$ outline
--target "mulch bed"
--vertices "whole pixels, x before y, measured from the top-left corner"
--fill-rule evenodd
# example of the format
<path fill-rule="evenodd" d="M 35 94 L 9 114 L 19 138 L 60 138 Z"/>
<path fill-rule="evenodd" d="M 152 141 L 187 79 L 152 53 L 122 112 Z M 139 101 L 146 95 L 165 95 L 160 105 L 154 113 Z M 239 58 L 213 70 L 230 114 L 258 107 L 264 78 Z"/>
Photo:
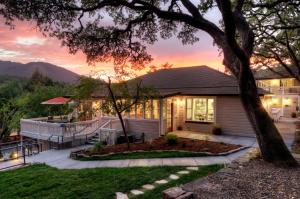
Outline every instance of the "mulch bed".
<path fill-rule="evenodd" d="M 96 155 L 102 155 L 114 153 L 119 153 L 135 151 L 177 151 L 200 152 L 204 152 L 214 154 L 218 154 L 227 152 L 243 147 L 240 145 L 229 144 L 200 140 L 196 140 L 184 138 L 178 138 L 177 144 L 171 145 L 167 144 L 164 138 L 160 138 L 153 140 L 150 144 L 149 142 L 143 143 L 131 143 L 129 151 L 126 144 L 120 144 L 112 146 L 108 146 L 104 147 L 101 151 L 94 151 L 90 150 L 80 151 L 89 156 Z"/>
<path fill-rule="evenodd" d="M 218 172 L 205 178 L 197 180 L 188 184 L 184 185 L 185 189 L 195 193 L 194 199 L 248 199 L 293 199 L 300 198 L 300 168 L 281 168 L 266 162 L 259 158 L 257 158 L 246 163 L 238 165 L 234 168 L 228 168 L 226 172 Z M 297 160 L 300 164 L 300 159 Z"/>

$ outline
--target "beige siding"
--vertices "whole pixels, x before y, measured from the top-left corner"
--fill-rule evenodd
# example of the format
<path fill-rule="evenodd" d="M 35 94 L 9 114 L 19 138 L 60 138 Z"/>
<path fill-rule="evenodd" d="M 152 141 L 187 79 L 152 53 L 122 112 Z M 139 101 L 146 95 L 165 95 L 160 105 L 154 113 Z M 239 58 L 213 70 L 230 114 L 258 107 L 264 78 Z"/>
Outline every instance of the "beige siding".
<path fill-rule="evenodd" d="M 229 134 L 247 136 L 251 136 L 251 137 L 255 136 L 253 128 L 245 112 L 239 97 L 229 97 L 223 96 L 225 97 L 217 97 L 216 106 L 216 122 L 221 125 L 222 129 L 225 134 Z"/>
<path fill-rule="evenodd" d="M 145 133 L 145 140 L 154 139 L 158 137 L 159 137 L 159 120 L 155 120 L 137 119 L 128 119 L 127 121 L 126 119 L 126 124 L 127 130 L 131 133 L 141 135 L 139 134 Z"/>

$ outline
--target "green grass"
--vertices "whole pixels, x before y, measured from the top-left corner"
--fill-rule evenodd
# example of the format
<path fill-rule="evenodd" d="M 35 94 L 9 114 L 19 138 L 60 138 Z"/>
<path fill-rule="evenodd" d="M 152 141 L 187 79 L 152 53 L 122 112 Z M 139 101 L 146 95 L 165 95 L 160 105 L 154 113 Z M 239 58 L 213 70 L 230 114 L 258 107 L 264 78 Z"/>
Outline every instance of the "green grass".
<path fill-rule="evenodd" d="M 130 159 L 134 159 L 153 158 L 158 158 L 183 157 L 200 157 L 207 156 L 207 154 L 199 152 L 199 153 L 188 152 L 178 151 L 168 151 L 162 152 L 164 151 L 159 152 L 153 151 L 148 151 L 150 152 L 144 151 L 146 152 L 140 152 L 122 153 L 118 153 L 105 156 L 101 156 L 83 157 L 79 157 L 75 159 L 83 161 L 102 160 L 113 160 Z"/>
<path fill-rule="evenodd" d="M 126 192 L 141 187 L 143 184 L 152 183 L 157 180 L 166 178 L 171 174 L 183 169 L 183 167 L 146 167 L 124 168 L 104 168 L 73 170 L 60 170 L 44 165 L 35 165 L 24 168 L 5 172 L 0 172 L 0 199 L 15 199 L 19 198 L 26 199 L 50 199 L 54 198 L 61 199 L 74 199 L 78 198 L 83 199 L 111 199 L 115 197 L 115 192 Z M 148 191 L 145 195 L 139 198 L 145 198 L 152 199 L 161 197 L 161 191 L 177 184 L 186 183 L 190 181 L 217 171 L 222 167 L 218 165 L 201 167 L 199 171 L 195 171 L 191 174 L 183 177 L 176 181 L 173 181 L 165 185 L 158 186 L 157 188 L 152 191 Z"/>

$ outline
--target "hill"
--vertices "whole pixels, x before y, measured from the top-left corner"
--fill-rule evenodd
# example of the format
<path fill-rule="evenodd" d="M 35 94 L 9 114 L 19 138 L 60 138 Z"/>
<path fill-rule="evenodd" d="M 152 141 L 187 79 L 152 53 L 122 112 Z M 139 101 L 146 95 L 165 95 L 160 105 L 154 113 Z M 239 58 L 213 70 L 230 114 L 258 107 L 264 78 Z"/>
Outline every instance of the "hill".
<path fill-rule="evenodd" d="M 76 83 L 79 79 L 80 75 L 77 74 L 66 69 L 49 63 L 43 62 L 32 62 L 25 64 L 15 62 L 7 61 L 0 61 L 0 76 L 26 78 L 30 78 L 33 73 L 37 70 L 38 71 L 42 74 L 49 77 L 50 78 L 54 81 L 66 83 Z"/>

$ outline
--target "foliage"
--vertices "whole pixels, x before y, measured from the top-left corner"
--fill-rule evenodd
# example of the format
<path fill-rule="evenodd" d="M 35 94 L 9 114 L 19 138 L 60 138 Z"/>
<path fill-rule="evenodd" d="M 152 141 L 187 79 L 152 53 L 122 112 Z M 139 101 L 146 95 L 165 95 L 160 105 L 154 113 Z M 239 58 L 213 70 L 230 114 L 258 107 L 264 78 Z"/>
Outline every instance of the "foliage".
<path fill-rule="evenodd" d="M 80 84 L 76 88 L 76 98 L 81 99 L 83 98 L 88 99 L 92 97 L 95 93 L 103 98 L 100 108 L 103 112 L 109 115 L 113 115 L 117 116 L 120 120 L 123 132 L 126 138 L 127 144 L 129 149 L 129 142 L 123 118 L 123 113 L 130 111 L 131 107 L 136 105 L 141 104 L 148 100 L 157 96 L 155 89 L 142 85 L 142 82 L 138 78 L 127 81 L 120 81 L 112 83 L 111 79 L 112 78 L 108 77 L 108 83 L 100 79 L 94 79 L 90 77 L 81 78 Z"/>
<path fill-rule="evenodd" d="M 92 152 L 101 152 L 102 151 L 104 147 L 102 143 L 100 142 L 96 142 L 98 143 L 95 143 L 93 147 L 91 149 Z"/>
<path fill-rule="evenodd" d="M 245 14 L 256 36 L 255 39 L 254 57 L 253 62 L 257 68 L 266 67 L 280 76 L 288 74 L 300 81 L 300 23 L 299 25 L 300 17 L 300 5 L 299 1 L 293 1 L 282 2 L 268 8 L 256 5 L 254 10 L 252 5 L 247 5 Z M 277 66 L 280 66 L 284 69 L 286 73 L 281 73 L 273 69 Z M 269 0 L 262 0 L 261 3 L 266 4 L 270 2 Z"/>
<path fill-rule="evenodd" d="M 174 145 L 178 143 L 178 136 L 174 134 L 167 134 L 167 136 L 166 134 L 164 138 L 166 142 L 168 145 Z"/>
<path fill-rule="evenodd" d="M 52 106 L 42 105 L 41 102 L 58 96 L 62 96 L 68 93 L 74 92 L 72 86 L 65 85 L 58 83 L 52 82 L 49 78 L 45 77 L 37 72 L 35 72 L 32 77 L 28 80 L 9 80 L 1 84 L 0 85 L 0 140 L 5 139 L 13 131 L 19 131 L 20 118 L 27 118 L 42 117 L 50 115 L 60 115 L 68 113 L 69 109 L 67 105 L 57 106 Z"/>
<path fill-rule="evenodd" d="M 220 125 L 215 123 L 212 128 L 212 134 L 217 135 L 221 135 L 222 133 L 222 129 Z"/>

